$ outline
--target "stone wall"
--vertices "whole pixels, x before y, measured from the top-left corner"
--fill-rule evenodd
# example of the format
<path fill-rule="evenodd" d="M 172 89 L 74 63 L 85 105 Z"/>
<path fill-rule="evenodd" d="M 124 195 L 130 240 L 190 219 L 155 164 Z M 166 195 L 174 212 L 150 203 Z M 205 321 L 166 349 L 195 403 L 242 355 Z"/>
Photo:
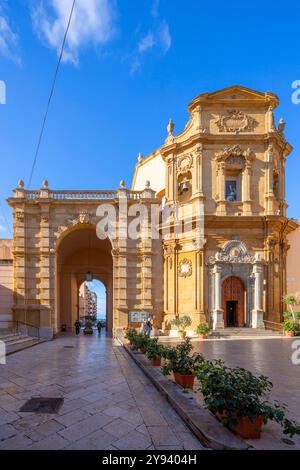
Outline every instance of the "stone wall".
<path fill-rule="evenodd" d="M 12 244 L 12 240 L 2 239 L 0 242 L 0 328 L 11 327 L 12 325 L 8 322 L 13 320 L 12 312 L 13 302 L 13 267 Z"/>

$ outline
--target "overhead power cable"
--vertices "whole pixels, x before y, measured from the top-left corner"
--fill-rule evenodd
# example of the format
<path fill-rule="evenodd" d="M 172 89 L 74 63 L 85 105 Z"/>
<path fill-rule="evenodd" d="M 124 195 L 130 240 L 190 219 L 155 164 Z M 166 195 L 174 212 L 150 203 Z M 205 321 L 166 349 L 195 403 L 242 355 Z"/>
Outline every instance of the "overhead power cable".
<path fill-rule="evenodd" d="M 27 187 L 29 190 L 31 185 L 31 184 L 35 168 L 39 154 L 43 136 L 45 129 L 46 124 L 51 102 L 54 94 L 55 88 L 60 67 L 62 60 L 66 42 L 71 23 L 75 6 L 76 0 L 73 0 L 72 6 L 62 44 L 61 50 L 53 79 L 49 97 L 46 109 L 42 123 L 41 129 L 38 140 L 34 158 Z"/>

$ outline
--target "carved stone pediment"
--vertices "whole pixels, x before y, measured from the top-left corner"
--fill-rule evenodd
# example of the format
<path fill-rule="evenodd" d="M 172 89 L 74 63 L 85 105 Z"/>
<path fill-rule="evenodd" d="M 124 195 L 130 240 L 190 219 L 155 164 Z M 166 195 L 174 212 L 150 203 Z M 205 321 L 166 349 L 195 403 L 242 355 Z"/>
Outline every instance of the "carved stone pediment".
<path fill-rule="evenodd" d="M 255 156 L 254 152 L 250 148 L 243 150 L 238 144 L 234 146 L 227 146 L 220 152 L 216 153 L 216 160 L 219 162 L 224 162 L 228 165 L 243 164 L 246 162 L 252 162 Z"/>
<path fill-rule="evenodd" d="M 217 119 L 216 124 L 220 132 L 236 133 L 247 132 L 253 132 L 255 128 L 258 124 L 256 120 L 252 117 L 238 110 L 228 110 L 227 113 L 222 115 Z"/>
<path fill-rule="evenodd" d="M 209 257 L 208 262 L 209 265 L 214 265 L 218 263 L 231 264 L 254 264 L 262 261 L 260 253 L 253 254 L 249 253 L 247 247 L 245 243 L 239 240 L 231 240 L 225 244 L 222 250 L 218 252 L 213 256 Z"/>

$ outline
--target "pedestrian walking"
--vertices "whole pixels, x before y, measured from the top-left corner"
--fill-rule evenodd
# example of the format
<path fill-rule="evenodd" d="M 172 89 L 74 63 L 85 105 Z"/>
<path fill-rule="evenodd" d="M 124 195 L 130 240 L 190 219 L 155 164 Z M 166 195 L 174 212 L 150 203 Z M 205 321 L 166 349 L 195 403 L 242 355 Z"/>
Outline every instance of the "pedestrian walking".
<path fill-rule="evenodd" d="M 97 326 L 98 334 L 100 337 L 102 330 L 102 325 L 101 321 L 98 321 Z"/>
<path fill-rule="evenodd" d="M 77 337 L 80 333 L 81 325 L 79 320 L 77 320 L 74 325 L 75 325 L 75 330 Z"/>

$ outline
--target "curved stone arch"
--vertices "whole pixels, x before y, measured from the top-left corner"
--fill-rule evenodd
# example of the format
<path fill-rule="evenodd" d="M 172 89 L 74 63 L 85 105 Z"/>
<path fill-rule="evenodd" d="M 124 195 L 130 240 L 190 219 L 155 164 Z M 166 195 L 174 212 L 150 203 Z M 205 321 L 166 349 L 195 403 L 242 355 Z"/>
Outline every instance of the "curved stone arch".
<path fill-rule="evenodd" d="M 106 308 L 107 330 L 109 334 L 113 334 L 114 322 L 114 291 L 113 276 L 115 259 L 114 250 L 114 245 L 115 241 L 109 238 L 101 240 L 97 235 L 95 223 L 82 223 L 78 222 L 70 226 L 65 226 L 61 225 L 55 242 L 56 246 L 55 252 L 55 309 L 56 315 L 55 319 L 56 323 L 55 327 L 58 332 L 62 324 L 67 325 L 68 330 L 71 330 L 77 317 L 79 310 L 78 292 L 81 285 L 86 278 L 87 272 L 92 272 L 94 280 L 98 280 L 105 286 L 106 292 Z M 89 232 L 88 238 L 92 237 L 94 241 L 89 249 L 85 237 L 82 241 L 80 231 L 86 238 L 86 232 Z M 92 250 L 93 255 L 88 257 L 82 254 L 85 249 Z M 103 249 L 103 254 L 100 259 L 97 253 Z M 72 238 L 71 245 L 69 244 L 68 237 Z M 74 245 L 74 239 L 77 240 Z M 70 263 L 70 256 L 72 260 Z"/>
<path fill-rule="evenodd" d="M 75 231 L 85 229 L 91 230 L 94 229 L 96 234 L 96 224 L 92 223 L 79 223 L 79 222 L 70 227 L 61 227 L 61 229 L 56 232 L 58 234 L 56 239 L 55 242 L 55 248 L 57 251 L 59 247 L 62 242 L 67 236 Z M 117 249 L 117 246 L 116 241 L 109 237 L 106 238 L 110 241 L 110 242 L 112 249 L 113 250 Z"/>
<path fill-rule="evenodd" d="M 239 254 L 244 256 L 248 254 L 248 248 L 245 242 L 238 240 L 231 240 L 225 244 L 222 249 L 222 253 L 223 253 L 226 255 L 230 255 L 233 249 L 235 248 L 239 250 Z"/>

